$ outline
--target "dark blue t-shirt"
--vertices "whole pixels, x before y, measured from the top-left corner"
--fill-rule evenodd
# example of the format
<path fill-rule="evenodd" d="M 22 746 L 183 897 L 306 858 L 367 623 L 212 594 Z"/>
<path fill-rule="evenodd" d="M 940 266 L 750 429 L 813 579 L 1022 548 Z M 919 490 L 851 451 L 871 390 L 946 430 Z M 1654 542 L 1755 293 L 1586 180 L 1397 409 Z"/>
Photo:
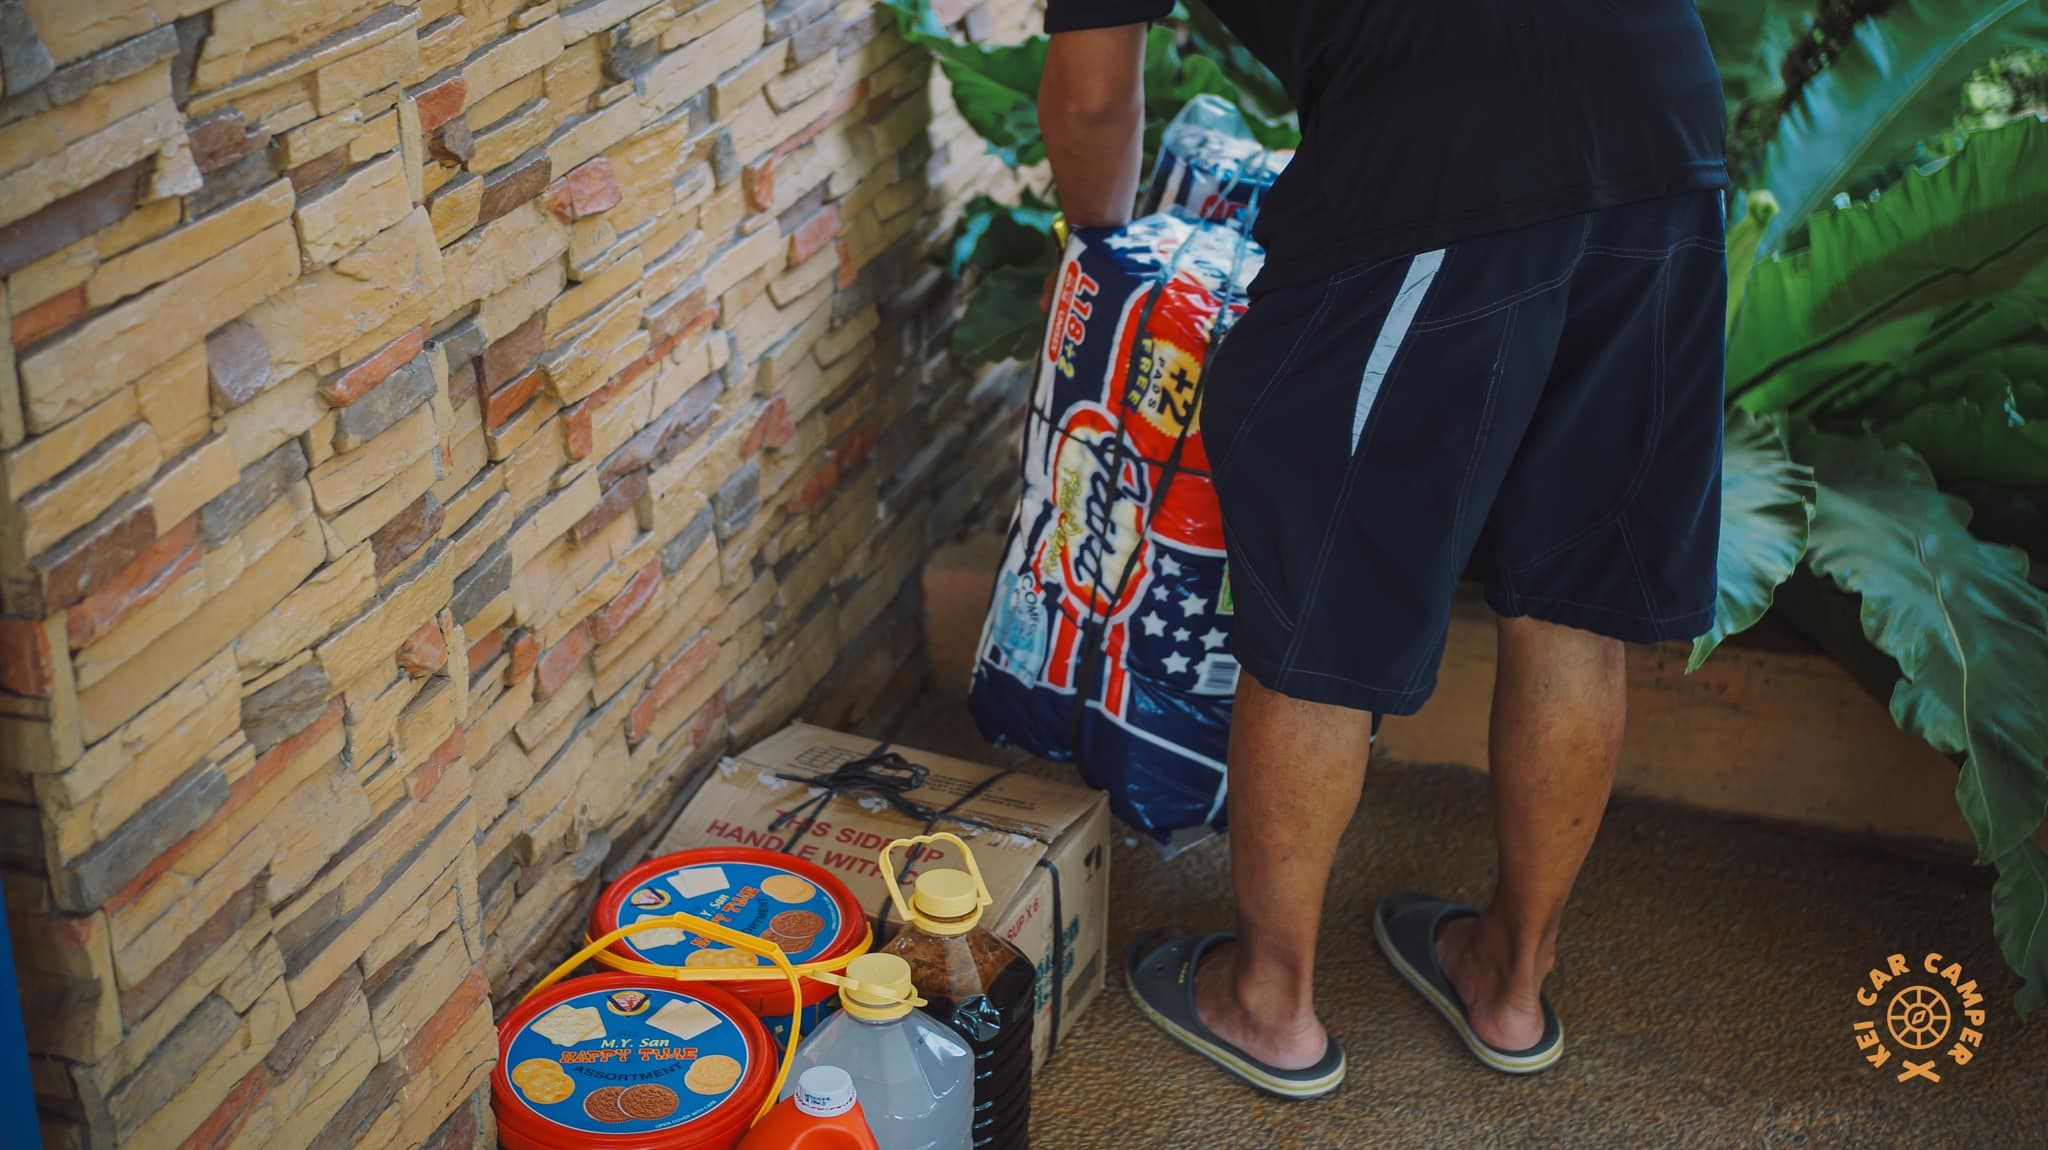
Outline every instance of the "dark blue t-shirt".
<path fill-rule="evenodd" d="M 1208 0 L 1209 7 L 1280 80 L 1300 111 L 1303 145 L 1265 201 L 1253 232 L 1268 252 L 1263 286 L 1312 280 L 1361 263 L 1608 206 L 1727 184 L 1723 160 L 1723 103 L 1719 78 L 1692 0 Z M 1167 15 L 1173 0 L 1048 0 L 1045 28 L 1057 32 L 1142 22 Z"/>

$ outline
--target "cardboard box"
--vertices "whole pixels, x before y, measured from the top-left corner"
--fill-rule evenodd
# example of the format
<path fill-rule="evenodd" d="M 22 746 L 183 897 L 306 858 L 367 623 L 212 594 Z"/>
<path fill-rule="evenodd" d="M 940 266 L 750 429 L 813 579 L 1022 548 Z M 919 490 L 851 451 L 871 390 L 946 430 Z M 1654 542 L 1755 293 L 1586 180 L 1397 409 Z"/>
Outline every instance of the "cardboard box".
<path fill-rule="evenodd" d="M 972 849 L 997 908 L 982 924 L 1017 945 L 1038 968 L 1038 1012 L 1034 1027 L 1034 1066 L 1041 1065 L 1054 1045 L 1056 1008 L 1060 1034 L 1068 1032 L 1103 986 L 1109 877 L 1109 818 L 1105 796 L 1093 790 L 890 744 L 886 747 L 927 772 L 921 785 L 900 794 L 909 803 L 931 810 L 955 809 L 931 828 L 958 834 Z M 873 740 L 797 723 L 717 766 L 653 852 L 659 854 L 716 844 L 783 850 L 794 832 L 801 832 L 792 852 L 836 873 L 879 922 L 878 937 L 887 938 L 896 924 L 877 857 L 883 844 L 923 833 L 925 823 L 871 790 L 844 789 L 819 805 L 827 790 L 783 775 L 815 780 L 878 750 Z M 925 866 L 960 866 L 949 846 L 922 850 L 910 874 Z M 779 815 L 796 813 L 773 830 Z M 1055 963 L 1055 934 L 1061 943 Z"/>

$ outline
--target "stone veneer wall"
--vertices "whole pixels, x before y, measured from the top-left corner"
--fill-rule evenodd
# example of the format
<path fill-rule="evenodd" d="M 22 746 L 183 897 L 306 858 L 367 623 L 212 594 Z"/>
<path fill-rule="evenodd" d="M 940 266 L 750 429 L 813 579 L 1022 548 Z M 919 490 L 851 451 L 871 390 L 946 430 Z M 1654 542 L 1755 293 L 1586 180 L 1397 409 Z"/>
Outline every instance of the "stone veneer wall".
<path fill-rule="evenodd" d="M 956 300 L 925 257 L 965 196 L 1010 180 L 967 131 L 926 61 L 864 0 L 0 0 L 0 310 L 11 329 L 0 376 L 0 858 L 49 1147 L 460 1147 L 491 1145 L 492 1011 L 568 948 L 598 884 L 641 848 L 707 762 L 801 713 L 832 724 L 879 723 L 922 677 L 913 576 L 930 542 L 993 510 L 1011 472 L 1019 374 L 949 372 L 942 351 Z M 953 0 L 940 14 L 979 37 L 1029 32 L 1028 0 Z"/>

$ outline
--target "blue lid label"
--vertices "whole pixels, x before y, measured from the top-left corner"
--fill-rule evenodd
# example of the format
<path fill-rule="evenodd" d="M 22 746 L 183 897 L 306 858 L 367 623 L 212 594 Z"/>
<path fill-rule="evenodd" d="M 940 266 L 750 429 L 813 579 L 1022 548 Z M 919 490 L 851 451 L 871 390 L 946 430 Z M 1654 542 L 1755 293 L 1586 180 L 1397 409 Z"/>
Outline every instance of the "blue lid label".
<path fill-rule="evenodd" d="M 513 1036 L 504 1056 L 513 1091 L 532 1112 L 559 1126 L 591 1134 L 636 1134 L 674 1129 L 712 1113 L 729 1099 L 746 1073 L 749 1057 L 744 1033 L 729 1015 L 685 993 L 652 987 L 644 989 L 595 990 L 572 996 L 530 1020 Z"/>
<path fill-rule="evenodd" d="M 838 936 L 844 919 L 831 895 L 807 878 L 778 866 L 753 862 L 729 862 L 681 867 L 655 874 L 628 892 L 619 909 L 620 926 L 682 911 L 779 944 L 793 962 L 804 963 L 820 957 Z M 742 967 L 766 964 L 765 959 L 676 927 L 654 927 L 624 937 L 626 948 L 648 961 L 688 967 Z"/>

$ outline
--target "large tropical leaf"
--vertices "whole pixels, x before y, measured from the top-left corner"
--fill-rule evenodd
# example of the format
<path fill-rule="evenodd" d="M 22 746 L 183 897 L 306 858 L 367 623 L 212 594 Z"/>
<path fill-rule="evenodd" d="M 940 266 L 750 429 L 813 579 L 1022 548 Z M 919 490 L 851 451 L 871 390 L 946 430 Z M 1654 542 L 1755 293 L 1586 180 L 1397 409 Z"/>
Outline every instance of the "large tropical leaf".
<path fill-rule="evenodd" d="M 2048 858 L 2036 845 L 2026 842 L 1998 862 L 1999 876 L 1992 890 L 1994 935 L 2009 966 L 2022 977 L 2022 988 L 2015 1003 L 2022 1018 L 2048 1004 Z"/>
<path fill-rule="evenodd" d="M 1036 94 L 1045 59 L 1047 39 L 1040 35 L 1014 45 L 987 46 L 955 40 L 940 23 L 926 0 L 881 0 L 881 5 L 893 11 L 898 32 L 905 41 L 923 47 L 932 54 L 952 86 L 952 97 L 963 118 L 986 142 L 990 150 L 1012 167 L 1032 165 L 1046 158 L 1037 118 Z"/>
<path fill-rule="evenodd" d="M 1862 598 L 1861 616 L 1867 639 L 1898 661 L 1902 676 L 1890 705 L 1898 725 L 1945 752 L 1964 756 L 1956 795 L 1985 862 L 2000 858 L 2030 836 L 2048 811 L 2048 708 L 2041 705 L 2043 685 L 2048 683 L 2048 594 L 2028 582 L 2025 553 L 1981 542 L 1968 531 L 1969 506 L 1937 489 L 1924 462 L 1908 448 L 1885 446 L 1873 437 L 1807 432 L 1798 437 L 1795 454 L 1813 465 L 1819 488 L 1808 559 L 1815 571 Z"/>
<path fill-rule="evenodd" d="M 2048 5 L 2039 0 L 1903 0 L 1884 13 L 1859 25 L 1845 50 L 1803 88 L 1795 105 L 1786 112 L 1765 155 L 1760 185 L 1772 191 L 1783 210 L 1764 236 L 1764 251 L 1777 251 L 1798 226 L 1862 173 L 1883 167 L 1908 154 L 1921 138 L 1949 126 L 1958 109 L 1960 92 L 1975 70 L 1996 53 L 2014 47 L 2048 47 Z"/>
<path fill-rule="evenodd" d="M 1724 94 L 1730 104 L 1767 97 L 1783 89 L 1778 68 L 1788 47 L 1814 22 L 1815 0 L 1696 0 L 1696 7 L 1721 76 Z"/>
<path fill-rule="evenodd" d="M 2002 871 L 1994 900 L 1994 925 L 2004 951 L 2028 985 L 2021 1006 L 2038 1005 L 2048 985 L 2048 922 L 2041 917 L 2044 873 L 2031 839 L 2048 809 L 2048 707 L 2042 706 L 2043 685 L 2048 683 L 2048 593 L 2028 582 L 2025 553 L 1980 541 L 1968 532 L 1968 505 L 1937 490 L 1924 463 L 1906 447 L 1885 447 L 1873 438 L 1808 431 L 1797 438 L 1795 453 L 1812 464 L 1820 484 L 1808 560 L 1815 571 L 1862 598 L 1860 617 L 1866 638 L 1896 661 L 1902 674 L 1891 699 L 1892 717 L 1902 729 L 1961 759 L 1955 796 L 1984 860 Z"/>
<path fill-rule="evenodd" d="M 1930 401 L 1900 418 L 1874 427 L 1885 443 L 1902 443 L 1914 449 L 1946 484 L 1962 480 L 2019 488 L 2048 488 L 2048 391 L 2036 383 L 2014 383 L 2001 377 L 1986 378 L 1971 393 Z"/>
<path fill-rule="evenodd" d="M 1053 252 L 1052 225 L 1057 210 L 1026 188 L 1018 205 L 1006 204 L 985 195 L 977 195 L 966 205 L 955 238 L 948 251 L 945 266 L 950 276 L 960 279 L 970 267 L 985 271 L 1004 266 L 1034 265 L 1042 271 L 1050 266 Z"/>
<path fill-rule="evenodd" d="M 1765 227 L 1778 213 L 1776 202 L 1768 192 L 1755 192 L 1745 198 L 1742 217 L 1727 229 L 1725 233 L 1727 289 L 1726 329 L 1732 331 L 1749 283 L 1759 252 L 1759 246 Z"/>
<path fill-rule="evenodd" d="M 1814 486 L 1811 470 L 1791 459 L 1782 417 L 1761 418 L 1733 409 L 1727 416 L 1722 466 L 1717 610 L 1713 628 L 1695 641 L 1687 671 L 1696 670 L 1724 639 L 1753 625 L 1769 610 L 1777 587 L 1793 572 L 1805 551 L 1813 512 Z"/>
<path fill-rule="evenodd" d="M 2029 119 L 1975 135 L 1963 152 L 1931 172 L 1914 173 L 1875 200 L 1813 217 L 1808 249 L 1757 263 L 1729 335 L 1728 370 L 1730 400 L 1752 411 L 1789 410 L 1877 367 L 1962 358 L 2048 316 L 2048 124 Z"/>

